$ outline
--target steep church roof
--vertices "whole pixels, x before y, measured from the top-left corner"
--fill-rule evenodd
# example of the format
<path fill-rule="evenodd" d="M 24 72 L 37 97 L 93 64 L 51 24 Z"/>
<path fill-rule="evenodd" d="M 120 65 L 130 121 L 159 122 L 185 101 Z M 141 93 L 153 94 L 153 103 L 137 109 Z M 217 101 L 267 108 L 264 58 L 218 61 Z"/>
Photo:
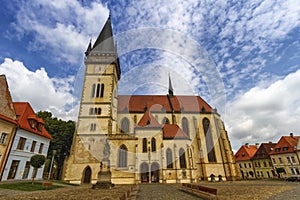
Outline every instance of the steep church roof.
<path fill-rule="evenodd" d="M 112 29 L 110 17 L 109 17 L 106 22 L 103 28 L 93 46 L 91 50 L 93 53 L 93 51 L 102 52 L 116 52 L 116 51 L 113 38 L 113 34 Z"/>
<path fill-rule="evenodd" d="M 204 101 L 201 97 L 197 96 L 175 96 L 171 97 L 167 95 L 118 95 L 118 112 L 140 112 L 144 113 L 146 108 L 153 112 L 172 112 L 172 111 L 180 113 L 183 112 L 194 112 L 198 113 L 203 112 L 215 112 L 210 105 Z"/>
<path fill-rule="evenodd" d="M 118 78 L 119 80 L 121 74 L 120 65 L 118 56 L 117 49 L 114 43 L 113 34 L 110 17 L 109 17 L 106 22 L 100 33 L 93 46 L 92 45 L 91 40 L 89 43 L 87 49 L 85 53 L 87 59 L 86 60 L 87 64 L 89 61 L 88 57 L 98 56 L 106 58 L 102 62 L 109 64 L 115 64 Z M 95 59 L 90 59 L 90 62 L 95 63 Z"/>
<path fill-rule="evenodd" d="M 157 122 L 157 121 L 150 112 L 148 109 L 145 114 L 142 117 L 138 123 L 137 126 L 143 127 L 147 126 L 148 127 L 161 127 L 162 125 Z"/>

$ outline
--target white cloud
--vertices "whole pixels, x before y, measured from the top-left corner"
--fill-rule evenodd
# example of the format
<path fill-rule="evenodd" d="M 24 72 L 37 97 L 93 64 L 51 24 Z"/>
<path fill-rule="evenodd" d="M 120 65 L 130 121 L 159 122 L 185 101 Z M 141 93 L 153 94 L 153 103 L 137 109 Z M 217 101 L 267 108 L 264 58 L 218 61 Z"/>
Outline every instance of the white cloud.
<path fill-rule="evenodd" d="M 51 112 L 55 116 L 67 120 L 76 120 L 78 113 L 78 102 L 71 93 L 73 91 L 73 87 L 74 77 L 71 76 L 66 78 L 50 78 L 44 68 L 41 68 L 33 72 L 27 69 L 22 62 L 18 61 L 14 61 L 6 57 L 4 61 L 0 66 L 0 74 L 5 74 L 8 81 L 9 88 L 14 102 L 29 102 L 33 108 L 37 112 L 46 110 Z M 66 110 L 67 106 L 70 109 Z"/>
<path fill-rule="evenodd" d="M 296 135 L 300 135 L 300 92 L 299 88 L 300 82 L 300 70 L 290 74 L 283 79 L 275 81 L 267 87 L 261 86 L 257 86 L 237 98 L 227 105 L 230 110 L 229 114 L 226 118 L 226 123 L 233 143 L 236 145 L 235 148 L 245 143 L 267 142 L 270 141 L 277 142 L 282 135 L 289 135 L 290 132 L 294 132 Z"/>
<path fill-rule="evenodd" d="M 18 31 L 20 40 L 27 35 L 32 34 L 34 38 L 29 45 L 29 49 L 36 51 L 47 50 L 52 55 L 52 59 L 59 61 L 67 61 L 68 63 L 75 64 L 79 63 L 82 59 L 84 50 L 86 49 L 88 42 L 90 38 L 96 39 L 100 30 L 99 30 L 106 20 L 109 12 L 106 6 L 101 4 L 100 2 L 93 2 L 88 6 L 82 6 L 77 0 L 66 0 L 62 1 L 58 0 L 48 1 L 45 0 L 41 1 L 34 0 L 30 1 L 19 2 L 19 8 L 16 14 L 16 21 L 13 27 Z"/>

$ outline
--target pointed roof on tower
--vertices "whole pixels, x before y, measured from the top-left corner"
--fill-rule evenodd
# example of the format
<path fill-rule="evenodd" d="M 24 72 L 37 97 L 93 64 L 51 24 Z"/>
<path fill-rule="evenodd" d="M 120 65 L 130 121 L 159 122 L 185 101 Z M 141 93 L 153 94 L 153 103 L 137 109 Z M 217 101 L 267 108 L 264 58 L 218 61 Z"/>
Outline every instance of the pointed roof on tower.
<path fill-rule="evenodd" d="M 171 80 L 170 73 L 169 75 L 169 91 L 168 89 L 169 96 L 173 96 L 174 94 Z"/>
<path fill-rule="evenodd" d="M 113 39 L 112 25 L 111 24 L 110 16 L 109 16 L 103 28 L 94 44 L 92 48 L 92 51 L 109 52 L 115 52 L 115 47 Z"/>

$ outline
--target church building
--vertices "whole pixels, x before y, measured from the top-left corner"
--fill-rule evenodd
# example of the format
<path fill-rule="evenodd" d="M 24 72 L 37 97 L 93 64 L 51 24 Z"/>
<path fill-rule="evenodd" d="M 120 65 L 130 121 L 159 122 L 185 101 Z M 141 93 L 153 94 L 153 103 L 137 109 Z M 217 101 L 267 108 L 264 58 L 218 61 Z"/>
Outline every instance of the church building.
<path fill-rule="evenodd" d="M 194 183 L 207 180 L 224 181 L 237 179 L 237 169 L 228 135 L 220 116 L 215 110 L 199 96 L 179 96 L 174 94 L 170 77 L 165 81 L 170 87 L 167 95 L 118 95 L 118 83 L 121 73 L 117 50 L 114 43 L 110 17 L 103 28 L 94 44 L 90 43 L 86 52 L 85 63 L 86 68 L 85 72 L 81 102 L 76 131 L 74 136 L 70 155 L 66 159 L 63 174 L 63 180 L 76 184 L 87 183 L 96 183 L 100 169 L 100 163 L 105 159 L 109 160 L 107 164 L 111 174 L 111 182 L 115 184 L 158 183 Z"/>

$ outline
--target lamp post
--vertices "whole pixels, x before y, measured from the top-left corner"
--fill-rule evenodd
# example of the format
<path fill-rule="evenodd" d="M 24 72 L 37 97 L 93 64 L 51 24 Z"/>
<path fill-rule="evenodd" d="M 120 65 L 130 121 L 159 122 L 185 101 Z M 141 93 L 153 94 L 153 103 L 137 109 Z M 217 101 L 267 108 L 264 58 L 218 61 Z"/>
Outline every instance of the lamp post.
<path fill-rule="evenodd" d="M 52 154 L 53 152 L 51 163 L 49 172 L 48 176 L 48 180 L 50 180 L 51 173 L 53 165 L 54 159 L 55 153 L 56 155 L 56 150 L 53 150 Z"/>

